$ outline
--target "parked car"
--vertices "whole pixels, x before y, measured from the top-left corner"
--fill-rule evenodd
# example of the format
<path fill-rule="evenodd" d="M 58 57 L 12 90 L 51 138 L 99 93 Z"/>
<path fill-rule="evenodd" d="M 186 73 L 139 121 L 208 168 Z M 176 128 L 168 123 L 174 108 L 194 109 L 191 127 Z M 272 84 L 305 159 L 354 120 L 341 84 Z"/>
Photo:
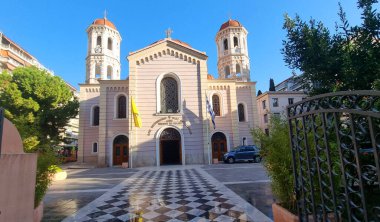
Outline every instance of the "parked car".
<path fill-rule="evenodd" d="M 244 145 L 236 147 L 234 149 L 224 154 L 224 155 L 223 159 L 225 163 L 232 163 L 240 161 L 244 161 L 255 162 L 257 163 L 261 161 L 260 150 L 257 146 L 253 145 Z"/>

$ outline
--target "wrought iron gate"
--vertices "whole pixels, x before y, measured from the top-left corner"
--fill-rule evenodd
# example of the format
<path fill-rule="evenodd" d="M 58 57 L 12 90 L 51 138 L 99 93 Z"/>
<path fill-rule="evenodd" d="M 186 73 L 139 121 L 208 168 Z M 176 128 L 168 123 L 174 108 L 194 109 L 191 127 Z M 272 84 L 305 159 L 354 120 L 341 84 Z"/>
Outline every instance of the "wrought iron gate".
<path fill-rule="evenodd" d="M 293 162 L 293 168 L 295 180 L 295 191 L 297 202 L 298 213 L 300 221 L 380 221 L 380 103 L 380 91 L 351 91 L 319 95 L 294 104 L 287 107 Z"/>

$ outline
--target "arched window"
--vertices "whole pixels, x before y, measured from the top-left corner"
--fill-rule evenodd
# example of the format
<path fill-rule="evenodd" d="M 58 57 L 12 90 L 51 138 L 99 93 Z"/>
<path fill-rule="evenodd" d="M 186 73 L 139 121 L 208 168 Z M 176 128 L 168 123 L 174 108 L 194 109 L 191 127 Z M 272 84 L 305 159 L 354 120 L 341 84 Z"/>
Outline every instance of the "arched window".
<path fill-rule="evenodd" d="M 228 50 L 228 40 L 226 39 L 225 38 L 223 42 L 224 46 L 224 50 Z"/>
<path fill-rule="evenodd" d="M 101 65 L 100 64 L 96 64 L 95 67 L 95 78 L 97 79 L 101 78 Z"/>
<path fill-rule="evenodd" d="M 97 46 L 101 47 L 101 44 L 102 40 L 101 36 L 98 36 L 97 39 Z"/>
<path fill-rule="evenodd" d="M 161 113 L 177 113 L 181 110 L 179 110 L 178 89 L 178 85 L 177 82 L 174 78 L 170 77 L 164 77 L 161 81 L 160 87 L 161 105 Z"/>
<path fill-rule="evenodd" d="M 239 76 L 240 76 L 241 72 L 241 69 L 239 64 L 236 64 L 236 75 Z"/>
<path fill-rule="evenodd" d="M 126 118 L 126 97 L 123 95 L 122 95 L 118 97 L 117 102 L 117 118 L 122 119 L 122 118 Z"/>
<path fill-rule="evenodd" d="M 236 37 L 233 38 L 234 43 L 234 47 L 238 47 L 238 38 Z"/>
<path fill-rule="evenodd" d="M 225 77 L 228 78 L 230 77 L 230 68 L 231 67 L 227 66 L 225 68 Z"/>
<path fill-rule="evenodd" d="M 92 112 L 93 110 L 92 121 L 92 126 L 99 126 L 99 110 L 100 112 L 99 106 L 94 106 Z"/>
<path fill-rule="evenodd" d="M 213 110 L 215 114 L 215 116 L 219 116 L 221 115 L 220 112 L 221 114 L 220 109 L 220 100 L 218 95 L 214 94 L 212 97 L 212 100 Z"/>
<path fill-rule="evenodd" d="M 110 66 L 107 66 L 107 79 L 111 79 L 111 78 L 113 74 L 113 70 L 112 66 L 108 65 Z"/>
<path fill-rule="evenodd" d="M 113 46 L 112 48 L 112 43 L 113 43 L 111 38 L 108 38 L 108 44 L 107 48 L 110 50 L 112 50 Z"/>
<path fill-rule="evenodd" d="M 244 122 L 245 120 L 245 114 L 244 105 L 240 103 L 239 105 L 238 103 L 238 110 L 239 122 Z"/>

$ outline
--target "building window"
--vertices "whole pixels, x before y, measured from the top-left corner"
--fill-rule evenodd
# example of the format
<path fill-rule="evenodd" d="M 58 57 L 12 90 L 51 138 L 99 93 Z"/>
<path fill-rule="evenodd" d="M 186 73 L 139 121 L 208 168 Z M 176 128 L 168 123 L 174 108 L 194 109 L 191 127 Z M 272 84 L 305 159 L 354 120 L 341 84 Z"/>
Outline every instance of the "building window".
<path fill-rule="evenodd" d="M 263 99 L 262 104 L 263 109 L 266 109 L 266 100 L 264 100 Z"/>
<path fill-rule="evenodd" d="M 214 94 L 212 97 L 212 100 L 213 110 L 215 114 L 215 116 L 221 116 L 220 107 L 220 100 L 219 96 Z"/>
<path fill-rule="evenodd" d="M 274 107 L 278 107 L 278 98 L 272 98 L 273 106 Z"/>
<path fill-rule="evenodd" d="M 238 38 L 236 37 L 233 38 L 234 42 L 234 47 L 238 47 Z"/>
<path fill-rule="evenodd" d="M 113 74 L 113 70 L 112 66 L 108 65 L 110 66 L 107 66 L 107 79 L 111 79 Z"/>
<path fill-rule="evenodd" d="M 92 126 L 99 126 L 99 110 L 100 112 L 99 106 L 94 106 L 96 107 L 93 107 L 92 124 Z"/>
<path fill-rule="evenodd" d="M 100 64 L 96 64 L 95 69 L 95 77 L 96 79 L 100 79 L 101 77 L 101 65 Z"/>
<path fill-rule="evenodd" d="M 225 38 L 223 42 L 224 46 L 224 50 L 228 50 L 228 40 L 226 39 Z"/>
<path fill-rule="evenodd" d="M 230 76 L 230 68 L 231 67 L 227 66 L 225 68 L 225 74 L 226 78 L 229 78 Z"/>
<path fill-rule="evenodd" d="M 239 122 L 244 122 L 245 120 L 245 112 L 244 105 L 240 103 L 239 105 L 238 103 L 238 112 Z"/>
<path fill-rule="evenodd" d="M 268 123 L 268 115 L 266 114 L 264 114 L 264 123 Z"/>
<path fill-rule="evenodd" d="M 111 38 L 108 38 L 108 47 L 106 47 L 110 50 L 112 50 L 113 49 L 112 44 L 113 43 Z"/>
<path fill-rule="evenodd" d="M 178 96 L 178 86 L 177 82 L 174 78 L 170 77 L 166 77 L 162 79 L 160 87 L 161 101 L 161 113 L 178 113 L 179 111 Z"/>
<path fill-rule="evenodd" d="M 241 72 L 241 69 L 239 64 L 236 64 L 236 75 L 239 76 L 240 76 Z"/>
<path fill-rule="evenodd" d="M 294 103 L 294 98 L 288 98 L 288 103 L 289 105 Z"/>
<path fill-rule="evenodd" d="M 265 129 L 265 133 L 268 137 L 269 135 L 269 129 Z"/>
<path fill-rule="evenodd" d="M 101 44 L 102 40 L 101 36 L 98 36 L 97 39 L 97 46 L 101 47 Z"/>
<path fill-rule="evenodd" d="M 92 145 L 92 153 L 97 153 L 98 151 L 98 143 L 96 142 L 95 141 Z"/>
<path fill-rule="evenodd" d="M 242 145 L 247 145 L 247 141 L 246 137 L 243 137 L 242 140 Z"/>
<path fill-rule="evenodd" d="M 122 95 L 118 97 L 117 102 L 117 118 L 121 119 L 126 118 L 126 97 L 123 95 Z"/>

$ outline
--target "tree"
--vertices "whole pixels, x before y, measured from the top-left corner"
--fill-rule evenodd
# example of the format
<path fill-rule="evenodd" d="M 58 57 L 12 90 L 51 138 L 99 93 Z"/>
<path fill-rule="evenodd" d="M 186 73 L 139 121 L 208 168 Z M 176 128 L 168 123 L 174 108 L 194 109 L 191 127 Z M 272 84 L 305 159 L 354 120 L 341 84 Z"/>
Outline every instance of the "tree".
<path fill-rule="evenodd" d="M 258 90 L 257 96 L 261 95 L 262 93 L 262 91 L 260 90 Z"/>
<path fill-rule="evenodd" d="M 51 145 L 58 144 L 62 138 L 60 138 L 60 133 L 64 131 L 64 128 L 67 124 L 70 118 L 74 118 L 78 113 L 79 103 L 64 81 L 60 77 L 51 75 L 35 67 L 21 67 L 15 69 L 12 74 L 4 72 L 0 75 L 0 107 L 5 108 L 5 116 L 15 124 L 21 135 L 26 149 L 30 149 L 35 147 L 39 144 L 47 144 Z"/>
<path fill-rule="evenodd" d="M 303 73 L 300 77 L 304 84 L 304 87 L 309 90 L 311 95 L 319 94 L 328 92 L 346 90 L 368 90 L 374 87 L 374 82 L 380 78 L 380 14 L 372 7 L 378 0 L 358 0 L 358 9 L 362 10 L 362 25 L 350 26 L 341 5 L 338 13 L 341 25 L 337 26 L 335 34 L 330 34 L 330 32 L 322 23 L 312 19 L 307 22 L 301 20 L 298 14 L 293 20 L 286 14 L 283 28 L 287 31 L 287 38 L 283 43 L 283 47 L 282 52 L 284 56 L 284 60 L 291 69 L 298 69 Z"/>
<path fill-rule="evenodd" d="M 275 91 L 275 86 L 274 81 L 271 77 L 270 80 L 269 92 L 270 91 Z"/>

